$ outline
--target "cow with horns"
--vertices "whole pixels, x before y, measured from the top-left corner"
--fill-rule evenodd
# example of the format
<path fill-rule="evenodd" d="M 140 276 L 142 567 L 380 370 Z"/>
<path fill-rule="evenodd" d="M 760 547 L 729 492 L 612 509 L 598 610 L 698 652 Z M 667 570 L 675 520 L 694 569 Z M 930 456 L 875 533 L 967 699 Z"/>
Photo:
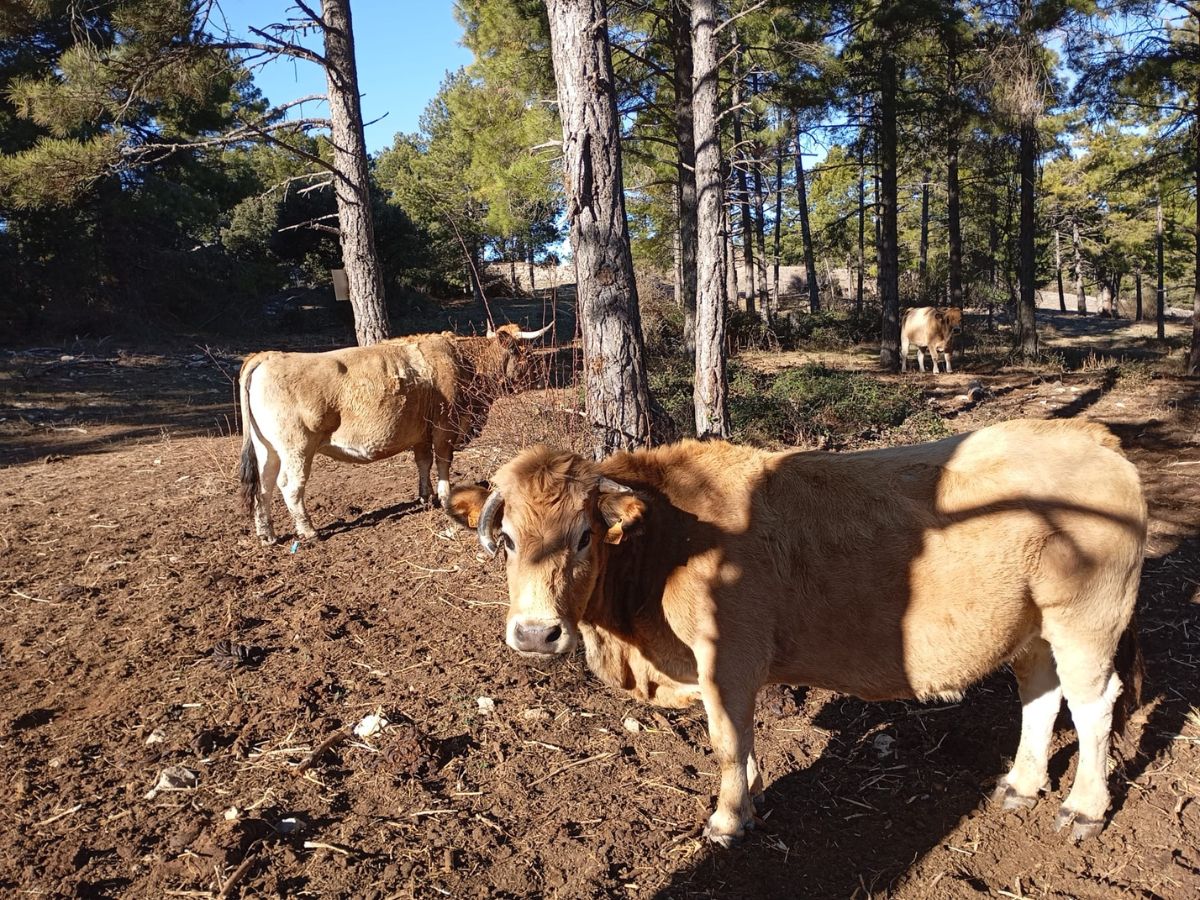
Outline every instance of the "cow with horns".
<path fill-rule="evenodd" d="M 487 337 L 463 337 L 450 333 L 416 335 L 321 353 L 267 351 L 253 354 L 242 363 L 239 384 L 244 437 L 240 468 L 241 493 L 244 505 L 253 515 L 257 535 L 266 544 L 275 540 L 271 519 L 272 496 L 277 483 L 300 538 L 317 536 L 303 502 L 312 459 L 319 453 L 343 462 L 370 463 L 412 449 L 417 466 L 421 501 L 431 500 L 431 466 L 436 460 L 438 503 L 447 500 L 453 451 L 481 428 L 496 396 L 519 387 L 529 379 L 533 359 L 528 342 L 543 336 L 551 326 L 530 332 L 510 323 L 488 331 Z"/>
<path fill-rule="evenodd" d="M 1132 620 L 1146 533 L 1146 507 L 1137 473 L 1103 425 L 1013 420 L 930 444 L 843 454 L 764 451 L 717 442 L 688 442 L 613 456 L 600 463 L 543 447 L 528 449 L 497 471 L 490 487 L 456 486 L 448 504 L 449 515 L 475 529 L 485 549 L 505 555 L 510 597 L 505 640 L 516 652 L 535 658 L 562 656 L 582 638 L 589 667 L 604 682 L 646 702 L 675 707 L 702 702 L 720 772 L 719 798 L 705 833 L 727 847 L 753 822 L 751 794 L 763 790 L 753 750 L 755 697 L 768 682 L 816 686 L 872 699 L 951 699 L 1006 662 L 1016 674 L 1023 712 L 1020 742 L 1013 765 L 996 789 L 1004 808 L 1031 805 L 1048 785 L 1047 765 L 1056 716 L 1065 696 L 1079 737 L 1079 767 L 1057 819 L 1080 839 L 1100 830 L 1109 804 L 1106 762 L 1115 713 L 1128 714 L 1140 691 L 1140 659 Z"/>

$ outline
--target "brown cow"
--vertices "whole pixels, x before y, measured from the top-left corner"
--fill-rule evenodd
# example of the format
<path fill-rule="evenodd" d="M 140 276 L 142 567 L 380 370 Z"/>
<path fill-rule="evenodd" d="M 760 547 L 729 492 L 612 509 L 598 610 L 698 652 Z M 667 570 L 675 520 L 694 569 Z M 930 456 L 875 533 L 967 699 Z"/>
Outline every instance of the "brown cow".
<path fill-rule="evenodd" d="M 549 328 L 524 333 L 515 325 L 505 325 L 485 337 L 459 337 L 451 333 L 418 335 L 321 353 L 261 352 L 246 358 L 241 370 L 240 391 L 244 436 L 240 470 L 243 503 L 253 512 L 257 534 L 265 544 L 275 541 L 270 506 L 277 481 L 300 538 L 317 536 L 304 505 L 304 490 L 313 458 L 318 453 L 346 462 L 369 463 L 412 449 L 418 469 L 420 498 L 427 502 L 431 494 L 430 468 L 436 458 L 438 473 L 438 501 L 445 503 L 449 489 L 449 471 L 454 449 L 480 428 L 496 395 L 525 378 L 531 362 L 526 342 L 545 333 Z"/>
<path fill-rule="evenodd" d="M 752 746 L 756 694 L 765 683 L 805 684 L 875 699 L 951 699 L 1007 661 L 1015 670 L 1023 706 L 1020 747 L 995 796 L 1006 807 L 1030 805 L 1048 785 L 1047 762 L 1056 714 L 1065 695 L 1079 736 L 1079 769 L 1057 819 L 1079 839 L 1099 831 L 1109 803 L 1106 766 L 1115 703 L 1124 681 L 1137 687 L 1136 635 L 1131 623 L 1143 554 L 1147 514 L 1136 469 L 1117 451 L 1117 440 L 1101 425 L 1064 422 L 1012 421 L 930 444 L 843 454 L 763 451 L 721 443 L 686 442 L 645 451 L 619 453 L 599 463 L 539 446 L 525 451 L 496 472 L 492 487 L 455 487 L 447 511 L 476 530 L 485 549 L 505 548 L 510 599 L 505 640 L 516 652 L 535 657 L 565 654 L 582 638 L 589 666 L 603 682 L 661 706 L 703 703 L 721 775 L 719 798 L 705 833 L 727 847 L 752 823 L 751 791 L 762 791 Z M 1114 662 L 1119 642 L 1130 664 Z M 1128 689 L 1121 713 L 1138 692 Z"/>
<path fill-rule="evenodd" d="M 961 331 L 962 321 L 962 310 L 955 307 L 918 307 L 907 310 L 902 321 L 901 338 L 902 372 L 907 371 L 907 358 L 910 345 L 915 345 L 920 372 L 925 372 L 923 348 L 929 348 L 934 374 L 938 373 L 937 353 L 942 352 L 946 373 L 952 373 L 951 350 L 954 335 Z"/>

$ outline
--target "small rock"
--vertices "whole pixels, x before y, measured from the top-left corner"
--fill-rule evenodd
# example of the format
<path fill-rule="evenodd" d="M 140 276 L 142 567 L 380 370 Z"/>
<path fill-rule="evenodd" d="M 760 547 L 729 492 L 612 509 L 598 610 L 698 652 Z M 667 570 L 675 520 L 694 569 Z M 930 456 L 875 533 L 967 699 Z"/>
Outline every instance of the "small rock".
<path fill-rule="evenodd" d="M 479 697 L 477 700 L 477 705 L 480 712 L 486 715 L 491 714 L 495 709 L 495 702 L 492 698 L 486 697 Z"/>
<path fill-rule="evenodd" d="M 146 747 L 165 742 L 166 736 L 162 727 L 161 726 L 154 729 L 147 737 L 145 741 Z"/>
<path fill-rule="evenodd" d="M 538 707 L 534 708 L 528 708 L 524 710 L 521 715 L 524 720 L 529 721 L 539 721 L 549 718 L 549 715 L 545 709 Z"/>
<path fill-rule="evenodd" d="M 240 811 L 236 806 L 232 806 L 224 811 L 224 819 L 231 822 L 237 820 L 240 816 Z"/>
<path fill-rule="evenodd" d="M 353 733 L 360 738 L 369 738 L 378 734 L 389 724 L 389 720 L 379 712 L 364 716 L 353 728 Z"/>
<path fill-rule="evenodd" d="M 161 772 L 158 780 L 154 787 L 144 795 L 145 799 L 152 800 L 161 792 L 180 791 L 195 789 L 200 781 L 197 773 L 185 767 L 177 765 L 168 767 Z"/>
<path fill-rule="evenodd" d="M 872 746 L 879 758 L 882 759 L 892 755 L 895 742 L 895 738 L 886 734 L 879 734 L 872 740 Z"/>
<path fill-rule="evenodd" d="M 303 820 L 297 817 L 287 817 L 280 820 L 274 829 L 280 834 L 285 835 L 295 833 L 302 830 L 306 827 L 307 823 Z"/>
<path fill-rule="evenodd" d="M 640 732 L 643 728 L 642 724 L 636 719 L 632 717 L 626 717 L 622 724 L 626 731 L 636 734 Z"/>

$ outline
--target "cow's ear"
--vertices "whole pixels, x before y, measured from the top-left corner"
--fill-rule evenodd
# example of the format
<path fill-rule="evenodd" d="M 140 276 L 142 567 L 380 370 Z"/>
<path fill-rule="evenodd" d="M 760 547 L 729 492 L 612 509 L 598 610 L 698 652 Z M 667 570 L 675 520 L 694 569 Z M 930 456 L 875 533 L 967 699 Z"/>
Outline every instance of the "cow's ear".
<path fill-rule="evenodd" d="M 447 514 L 456 522 L 472 529 L 477 527 L 483 507 L 490 493 L 489 489 L 482 485 L 462 485 L 452 487 L 446 509 Z"/>
<path fill-rule="evenodd" d="M 630 488 L 603 478 L 599 487 L 598 505 L 601 516 L 608 527 L 604 540 L 610 544 L 618 544 L 623 540 L 638 533 L 641 528 L 645 511 L 645 504 Z"/>

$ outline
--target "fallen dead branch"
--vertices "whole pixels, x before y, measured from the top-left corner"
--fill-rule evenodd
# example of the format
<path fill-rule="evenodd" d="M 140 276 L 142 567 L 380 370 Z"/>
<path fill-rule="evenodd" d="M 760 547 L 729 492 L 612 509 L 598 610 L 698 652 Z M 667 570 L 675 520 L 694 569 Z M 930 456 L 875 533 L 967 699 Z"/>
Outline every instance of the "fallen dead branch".
<path fill-rule="evenodd" d="M 531 782 L 526 786 L 531 787 L 536 786 L 570 769 L 605 759 L 614 756 L 614 752 L 606 752 L 569 763 L 554 770 L 542 777 Z"/>
<path fill-rule="evenodd" d="M 321 756 L 348 738 L 350 733 L 344 728 L 329 736 L 316 746 L 310 754 L 290 771 L 293 777 L 301 776 L 319 760 Z"/>
<path fill-rule="evenodd" d="M 257 858 L 256 849 L 252 846 L 247 852 L 242 861 L 226 880 L 219 891 L 215 896 L 215 900 L 225 900 L 232 895 L 233 890 L 249 871 Z"/>

